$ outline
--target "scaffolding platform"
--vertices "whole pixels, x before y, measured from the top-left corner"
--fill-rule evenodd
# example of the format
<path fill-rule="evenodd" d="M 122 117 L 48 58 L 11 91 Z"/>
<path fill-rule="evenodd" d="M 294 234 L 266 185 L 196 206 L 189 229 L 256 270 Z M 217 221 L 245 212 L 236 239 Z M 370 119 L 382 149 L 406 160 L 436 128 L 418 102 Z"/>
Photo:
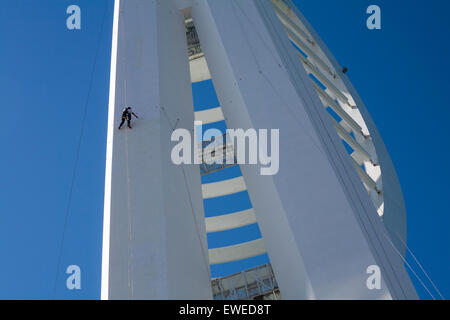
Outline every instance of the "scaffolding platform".
<path fill-rule="evenodd" d="M 221 278 L 212 279 L 213 299 L 216 300 L 281 300 L 280 292 L 272 268 L 270 264 L 266 264 L 261 266 L 253 268 L 228 276 Z"/>

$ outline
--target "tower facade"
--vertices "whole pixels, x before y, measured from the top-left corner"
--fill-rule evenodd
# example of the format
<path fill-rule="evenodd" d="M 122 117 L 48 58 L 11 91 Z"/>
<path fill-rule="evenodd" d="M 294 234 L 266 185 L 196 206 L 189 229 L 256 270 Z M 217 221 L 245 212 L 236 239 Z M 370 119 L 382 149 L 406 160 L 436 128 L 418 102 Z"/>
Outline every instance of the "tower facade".
<path fill-rule="evenodd" d="M 102 278 L 102 299 L 212 299 L 210 266 L 234 262 L 266 254 L 283 299 L 416 299 L 416 294 L 403 263 L 406 223 L 402 194 L 394 168 L 379 134 L 364 105 L 337 62 L 292 2 L 288 0 L 169 0 L 159 1 L 115 0 L 105 191 Z M 205 179 L 202 175 L 213 172 L 194 164 L 175 165 L 171 157 L 174 145 L 172 133 L 183 128 L 195 136 L 194 120 L 207 124 L 224 123 L 227 128 L 279 130 L 279 171 L 273 175 L 261 175 L 262 164 L 240 165 L 238 174 L 221 179 Z M 207 235 L 242 228 L 256 223 L 261 235 L 258 239 L 222 247 L 208 248 Z M 251 207 L 237 208 L 208 216 L 208 200 L 245 192 Z M 211 80 L 219 105 L 196 110 L 192 91 L 193 84 Z M 117 129 L 122 109 L 130 105 L 140 118 L 131 130 Z M 376 289 L 367 285 L 368 269 L 376 265 L 381 272 L 381 287 Z"/>

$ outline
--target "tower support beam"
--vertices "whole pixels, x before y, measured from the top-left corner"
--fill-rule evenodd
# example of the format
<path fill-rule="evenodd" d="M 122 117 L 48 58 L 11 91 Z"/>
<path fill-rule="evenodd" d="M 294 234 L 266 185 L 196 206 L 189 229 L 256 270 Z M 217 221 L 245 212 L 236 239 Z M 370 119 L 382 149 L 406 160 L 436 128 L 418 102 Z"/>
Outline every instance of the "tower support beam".
<path fill-rule="evenodd" d="M 192 14 L 218 96 L 229 128 L 239 129 L 280 129 L 279 152 L 280 156 L 279 171 L 275 176 L 260 176 L 260 165 L 242 165 L 242 171 L 273 269 L 283 298 L 288 299 L 405 299 L 417 297 L 401 260 L 385 237 L 386 232 L 368 195 L 317 94 L 271 5 L 270 0 L 233 0 L 225 1 L 206 0 L 194 2 L 192 9 Z M 382 275 L 381 290 L 370 290 L 367 286 L 368 266 L 379 265 Z"/>
<path fill-rule="evenodd" d="M 154 1 L 116 0 L 114 30 L 108 132 L 108 147 L 106 176 L 102 273 L 102 299 L 208 299 L 212 297 L 201 192 L 200 170 L 198 166 L 175 166 L 171 160 L 171 134 L 176 127 L 188 129 L 193 133 L 194 116 L 184 19 L 174 0 Z M 132 123 L 134 129 L 117 130 L 122 108 L 130 105 L 140 118 Z"/>

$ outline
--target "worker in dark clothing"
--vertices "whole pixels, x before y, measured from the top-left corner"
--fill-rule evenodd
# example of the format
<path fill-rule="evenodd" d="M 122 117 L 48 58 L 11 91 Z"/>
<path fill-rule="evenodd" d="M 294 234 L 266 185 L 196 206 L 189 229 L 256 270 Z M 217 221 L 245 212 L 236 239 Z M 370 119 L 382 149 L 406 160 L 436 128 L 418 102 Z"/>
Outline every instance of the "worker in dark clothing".
<path fill-rule="evenodd" d="M 132 128 L 130 124 L 130 122 L 133 114 L 136 118 L 140 118 L 133 112 L 131 107 L 128 107 L 124 109 L 122 113 L 122 120 L 120 124 L 118 129 L 120 130 L 125 121 L 127 121 L 128 128 Z"/>

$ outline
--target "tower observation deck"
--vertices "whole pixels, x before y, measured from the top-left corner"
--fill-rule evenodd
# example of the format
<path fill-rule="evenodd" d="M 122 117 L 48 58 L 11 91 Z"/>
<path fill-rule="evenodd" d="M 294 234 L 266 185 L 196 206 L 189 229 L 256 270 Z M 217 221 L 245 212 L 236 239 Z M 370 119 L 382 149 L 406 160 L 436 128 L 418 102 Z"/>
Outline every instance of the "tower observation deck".
<path fill-rule="evenodd" d="M 162 299 L 417 299 L 416 293 L 403 264 L 406 239 L 406 216 L 401 189 L 392 162 L 380 136 L 364 104 L 341 67 L 311 26 L 290 0 L 175 1 L 145 2 L 134 0 L 116 1 L 114 24 L 108 138 L 102 278 L 102 299 Z M 174 165 L 170 159 L 172 133 L 177 127 L 196 132 L 198 120 L 202 122 L 202 131 L 216 129 L 220 138 L 226 137 L 226 129 L 280 129 L 280 170 L 275 176 L 260 176 L 260 165 L 213 164 L 202 151 L 200 165 Z M 201 150 L 212 149 L 211 157 L 223 153 L 223 159 L 236 159 L 233 145 L 202 137 L 193 143 Z M 123 105 L 131 105 L 142 117 L 133 130 L 117 132 L 114 128 Z M 366 285 L 368 266 L 379 265 L 382 276 L 381 290 L 369 290 Z"/>

